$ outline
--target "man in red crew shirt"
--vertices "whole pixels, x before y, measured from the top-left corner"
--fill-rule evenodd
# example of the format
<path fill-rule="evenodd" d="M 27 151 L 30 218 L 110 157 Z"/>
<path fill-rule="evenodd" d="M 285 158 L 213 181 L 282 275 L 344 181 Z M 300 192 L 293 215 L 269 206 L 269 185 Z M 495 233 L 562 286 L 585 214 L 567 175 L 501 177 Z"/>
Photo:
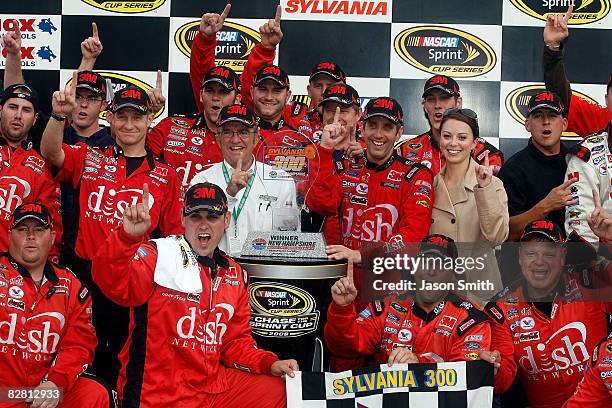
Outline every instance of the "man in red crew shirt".
<path fill-rule="evenodd" d="M 151 227 L 148 198 L 144 196 L 142 202 L 124 211 L 122 227 L 115 230 L 101 246 L 93 263 L 93 278 L 114 302 L 132 307 L 130 339 L 121 352 L 122 368 L 118 388 L 123 407 L 250 407 L 273 408 L 287 406 L 284 380 L 276 377 L 293 374 L 298 368 L 296 360 L 279 360 L 275 354 L 258 348 L 251 335 L 247 273 L 233 259 L 218 249 L 218 245 L 230 224 L 231 215 L 223 188 L 211 183 L 198 183 L 187 189 L 182 220 L 185 230 L 183 235 L 146 241 L 147 232 Z"/>
<path fill-rule="evenodd" d="M 15 209 L 9 227 L 9 250 L 0 254 L 0 368 L 0 383 L 4 389 L 0 406 L 16 408 L 28 407 L 37 408 L 71 407 L 100 408 L 115 407 L 113 392 L 96 378 L 83 372 L 92 362 L 97 339 L 91 321 L 92 305 L 88 290 L 71 271 L 48 261 L 49 252 L 56 237 L 53 220 L 47 207 L 38 202 L 27 202 Z M 38 394 L 29 399 L 7 399 L 10 395 L 7 390 L 28 387 Z"/>
<path fill-rule="evenodd" d="M 546 23 L 543 33 L 544 44 L 543 51 L 544 81 L 545 80 L 546 89 L 559 95 L 565 107 L 564 115 L 568 120 L 567 131 L 575 133 L 582 137 L 601 132 L 606 128 L 609 135 L 611 127 L 611 113 L 608 107 L 612 106 L 612 74 L 609 78 L 606 87 L 606 100 L 608 108 L 592 103 L 572 94 L 571 87 L 566 75 L 564 58 L 565 40 L 569 37 L 568 22 L 572 15 L 574 5 L 570 5 L 565 15 L 549 14 Z"/>
<path fill-rule="evenodd" d="M 163 236 L 183 233 L 180 218 L 182 199 L 180 182 L 174 169 L 157 159 L 145 147 L 146 135 L 153 118 L 150 99 L 142 89 L 131 86 L 116 93 L 110 105 L 107 117 L 115 144 L 106 148 L 91 147 L 81 143 L 74 145 L 62 144 L 63 119 L 75 108 L 76 72 L 69 89 L 54 92 L 52 104 L 53 112 L 43 136 L 41 147 L 43 154 L 53 165 L 61 170 L 56 178 L 62 181 L 70 181 L 75 186 L 80 185 L 79 197 L 80 201 L 79 232 L 76 243 L 75 252 L 82 262 L 74 267 L 86 283 L 91 283 L 90 264 L 102 240 L 106 239 L 112 229 L 121 224 L 124 209 L 142 199 L 143 194 L 149 194 L 150 211 L 153 222 L 148 233 L 155 233 Z M 110 383 L 114 383 L 119 366 L 117 355 L 127 335 L 127 310 L 108 301 L 93 285 L 94 321 L 99 340 L 99 344 L 93 369 Z"/>
<path fill-rule="evenodd" d="M 425 82 L 422 100 L 424 113 L 430 125 L 430 129 L 416 138 L 409 139 L 398 144 L 397 151 L 400 156 L 422 164 L 429 168 L 435 176 L 445 164 L 445 160 L 440 151 L 439 146 L 441 134 L 440 132 L 443 113 L 448 109 L 462 107 L 462 100 L 457 82 L 452 78 L 442 75 L 436 75 Z M 489 156 L 489 163 L 494 166 L 494 174 L 498 172 L 503 162 L 503 153 L 480 137 L 472 154 L 473 159 L 479 164 L 483 164 L 487 151 Z"/>
<path fill-rule="evenodd" d="M 28 134 L 38 117 L 38 94 L 33 88 L 25 84 L 15 84 L 6 88 L 0 98 L 0 241 L 0 250 L 6 251 L 8 247 L 8 233 L 12 212 L 25 201 L 39 201 L 51 209 L 56 227 L 56 240 L 50 252 L 52 259 L 56 261 L 59 259 L 59 244 L 61 243 L 62 227 L 60 203 L 60 190 L 59 183 L 54 180 L 50 165 L 33 146 Z"/>
<path fill-rule="evenodd" d="M 350 260 L 347 277 L 339 279 L 331 289 L 333 301 L 328 310 L 328 318 L 325 328 L 325 338 L 332 355 L 346 358 L 357 357 L 368 357 L 371 363 L 382 364 L 433 362 L 477 360 L 480 349 L 489 349 L 491 342 L 491 330 L 488 316 L 471 303 L 446 290 L 420 290 L 424 283 L 450 283 L 455 281 L 455 272 L 451 269 L 420 268 L 414 273 L 415 294 L 396 294 L 374 301 L 359 313 L 355 301 L 358 291 L 354 283 L 352 262 Z M 453 239 L 435 234 L 426 237 L 419 246 L 419 255 L 425 258 L 458 258 L 457 249 Z M 335 369 L 348 369 L 352 367 L 335 367 Z"/>
<path fill-rule="evenodd" d="M 566 252 L 574 249 L 563 247 L 563 233 L 557 225 L 547 220 L 539 220 L 528 223 L 522 236 L 519 251 L 519 261 L 523 278 L 504 289 L 494 300 L 485 307 L 490 317 L 499 324 L 493 326 L 493 347 L 500 346 L 499 351 L 513 345 L 518 376 L 532 408 L 560 408 L 573 393 L 583 376 L 585 365 L 591 357 L 589 353 L 607 333 L 610 304 L 594 301 L 586 287 L 593 285 L 595 275 L 566 270 L 565 264 Z M 505 355 L 495 379 L 496 390 L 511 383 L 514 373 L 511 365 L 504 364 Z"/>

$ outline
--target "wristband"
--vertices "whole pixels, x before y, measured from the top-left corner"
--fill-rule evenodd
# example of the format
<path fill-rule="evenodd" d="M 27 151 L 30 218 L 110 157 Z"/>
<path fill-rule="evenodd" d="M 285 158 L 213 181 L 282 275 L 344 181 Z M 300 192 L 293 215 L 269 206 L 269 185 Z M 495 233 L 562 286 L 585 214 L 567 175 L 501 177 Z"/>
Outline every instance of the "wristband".
<path fill-rule="evenodd" d="M 66 117 L 52 112 L 50 116 L 54 119 L 60 122 L 64 122 L 66 119 Z"/>
<path fill-rule="evenodd" d="M 554 44 L 545 43 L 545 45 L 549 50 L 554 51 L 559 51 L 561 46 L 561 44 L 553 45 Z"/>

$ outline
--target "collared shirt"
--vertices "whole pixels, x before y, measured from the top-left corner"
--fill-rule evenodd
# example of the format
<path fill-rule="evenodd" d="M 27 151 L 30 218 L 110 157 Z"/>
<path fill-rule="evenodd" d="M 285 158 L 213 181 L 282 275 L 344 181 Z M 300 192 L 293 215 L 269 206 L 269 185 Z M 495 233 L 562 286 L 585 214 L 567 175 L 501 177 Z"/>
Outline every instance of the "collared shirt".
<path fill-rule="evenodd" d="M 241 250 L 250 231 L 269 231 L 283 229 L 284 225 L 275 225 L 274 216 L 280 222 L 280 209 L 284 207 L 292 207 L 300 217 L 296 200 L 296 190 L 294 182 L 287 173 L 275 167 L 254 160 L 248 171 L 255 174 L 250 191 L 236 222 L 233 215 L 229 227 L 219 245 L 220 250 L 230 253 L 230 237 L 238 237 Z M 224 175 L 223 166 L 227 169 L 230 178 L 234 171 L 233 167 L 225 161 L 221 163 L 216 163 L 206 170 L 195 175 L 190 185 L 205 182 L 210 182 L 216 184 L 226 191 L 228 184 Z M 230 213 L 238 208 L 247 188 L 243 188 L 234 197 L 228 196 L 228 205 Z M 235 250 L 232 256 L 239 254 Z"/>
<path fill-rule="evenodd" d="M 75 248 L 76 255 L 84 259 L 91 260 L 99 247 L 101 240 L 105 240 L 113 228 L 121 225 L 124 209 L 142 202 L 142 189 L 144 183 L 148 183 L 149 193 L 150 213 L 152 221 L 149 233 L 159 228 L 163 236 L 183 233 L 181 214 L 183 202 L 179 178 L 173 168 L 157 159 L 148 151 L 146 158 L 137 170 L 127 176 L 126 159 L 121 148 L 117 144 L 103 148 L 96 148 L 80 142 L 75 145 L 62 145 L 65 157 L 63 168 L 57 177 L 60 181 L 71 182 L 74 187 L 80 184 L 79 199 L 80 207 L 79 230 Z"/>

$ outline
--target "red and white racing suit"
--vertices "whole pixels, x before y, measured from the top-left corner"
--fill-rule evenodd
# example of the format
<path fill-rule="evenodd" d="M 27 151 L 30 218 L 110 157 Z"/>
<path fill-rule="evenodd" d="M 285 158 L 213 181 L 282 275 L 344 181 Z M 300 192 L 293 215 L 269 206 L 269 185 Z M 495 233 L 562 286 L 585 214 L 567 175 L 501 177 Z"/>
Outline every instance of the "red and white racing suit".
<path fill-rule="evenodd" d="M 591 362 L 587 365 L 583 379 L 579 384 L 574 395 L 563 405 L 563 408 L 607 408 L 612 406 L 612 333 L 607 338 L 601 341 L 595 348 L 592 355 Z"/>
<path fill-rule="evenodd" d="M 109 407 L 109 393 L 98 383 L 88 378 L 79 377 L 92 361 L 97 340 L 91 321 L 92 306 L 89 291 L 72 272 L 49 262 L 45 265 L 43 283 L 38 287 L 27 270 L 21 266 L 7 253 L 0 253 L 0 386 L 8 388 L 28 387 L 35 388 L 44 381 L 52 381 L 62 392 L 64 401 L 58 407 Z M 8 402 L 5 388 L 0 407 L 30 407 L 25 402 Z"/>
<path fill-rule="evenodd" d="M 8 235 L 13 211 L 24 202 L 33 201 L 39 201 L 49 209 L 53 220 L 56 239 L 50 253 L 50 259 L 58 261 L 59 257 L 59 247 L 62 241 L 62 224 L 60 198 L 60 187 L 58 182 L 54 180 L 49 163 L 33 148 L 29 142 L 25 141 L 17 148 L 10 147 L 4 140 L 0 138 L 0 251 L 7 251 L 9 246 Z"/>
<path fill-rule="evenodd" d="M 123 407 L 148 407 L 171 406 L 201 407 L 244 406 L 278 407 L 286 405 L 284 380 L 268 375 L 272 364 L 279 358 L 273 353 L 258 349 L 251 334 L 246 272 L 232 259 L 217 249 L 212 258 L 197 257 L 182 236 L 175 236 L 147 242 L 141 237 L 132 237 L 119 227 L 101 246 L 92 265 L 93 279 L 110 299 L 121 305 L 131 307 L 130 336 L 120 355 L 122 365 L 118 387 Z"/>
<path fill-rule="evenodd" d="M 505 347 L 512 345 L 514 349 L 514 358 L 518 367 L 518 374 L 532 408 L 560 408 L 567 399 L 573 394 L 577 384 L 582 379 L 585 365 L 590 360 L 590 353 L 601 338 L 607 335 L 608 305 L 600 302 L 585 301 L 586 293 L 582 282 L 572 275 L 564 273 L 557 288 L 557 295 L 550 306 L 549 314 L 537 307 L 542 306 L 526 300 L 526 284 L 521 280 L 499 293 L 497 302 L 490 303 L 485 307 L 491 318 L 507 328 L 505 337 L 494 332 L 494 339 Z M 496 378 L 511 375 L 511 370 L 500 370 L 495 377 L 496 385 L 511 382 L 512 378 Z M 507 356 L 502 356 L 502 367 L 504 360 Z"/>
<path fill-rule="evenodd" d="M 434 176 L 437 175 L 445 164 L 445 159 L 441 153 L 439 145 L 433 138 L 430 130 L 414 138 L 402 141 L 396 145 L 396 150 L 399 155 L 412 161 L 423 165 L 427 167 L 433 172 Z M 493 145 L 479 137 L 476 141 L 476 147 L 472 154 L 473 159 L 479 164 L 484 164 L 485 152 L 489 152 L 489 164 L 495 166 L 494 173 L 495 175 L 504 163 L 503 153 Z"/>
<path fill-rule="evenodd" d="M 325 330 L 326 343 L 333 355 L 345 358 L 370 357 L 373 364 L 381 364 L 386 363 L 392 351 L 400 347 L 406 347 L 415 354 L 420 362 L 432 362 L 476 360 L 481 349 L 490 349 L 491 335 L 489 317 L 469 302 L 450 294 L 429 313 L 420 308 L 412 299 L 394 297 L 384 301 L 374 301 L 358 315 L 354 302 L 346 307 L 338 306 L 334 301 L 330 304 Z M 334 371 L 349 369 L 356 367 L 333 367 Z"/>

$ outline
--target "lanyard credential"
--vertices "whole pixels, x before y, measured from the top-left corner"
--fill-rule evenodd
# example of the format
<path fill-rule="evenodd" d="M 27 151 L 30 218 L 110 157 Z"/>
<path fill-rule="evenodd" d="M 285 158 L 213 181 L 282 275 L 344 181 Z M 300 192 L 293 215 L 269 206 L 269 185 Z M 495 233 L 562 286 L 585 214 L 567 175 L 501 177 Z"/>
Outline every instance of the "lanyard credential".
<path fill-rule="evenodd" d="M 237 228 L 237 221 L 240 214 L 245 204 L 251 189 L 255 176 L 256 171 L 254 169 L 253 173 L 249 179 L 246 188 L 240 201 L 237 207 L 234 207 L 232 214 L 233 220 Z M 225 180 L 228 186 L 230 182 L 230 178 L 229 173 L 226 167 L 224 162 L 222 162 L 222 168 Z"/>

